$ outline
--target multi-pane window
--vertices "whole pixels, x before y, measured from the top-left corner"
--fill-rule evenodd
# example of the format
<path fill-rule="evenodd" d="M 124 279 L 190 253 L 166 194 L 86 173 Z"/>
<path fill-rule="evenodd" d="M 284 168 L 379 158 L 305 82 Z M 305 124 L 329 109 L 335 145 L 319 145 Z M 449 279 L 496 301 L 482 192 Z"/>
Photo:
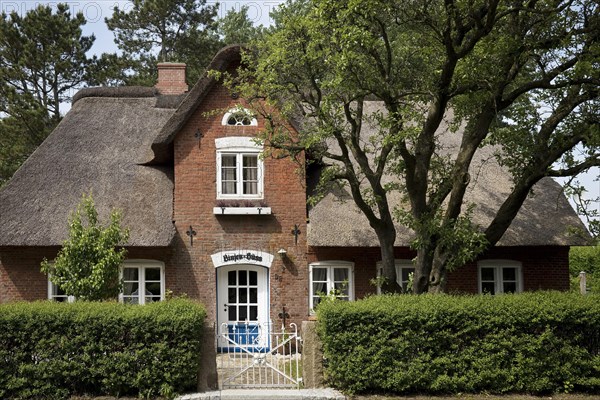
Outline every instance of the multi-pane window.
<path fill-rule="evenodd" d="M 222 194 L 228 195 L 237 193 L 238 186 L 237 155 L 235 154 L 221 154 L 221 182 Z"/>
<path fill-rule="evenodd" d="M 403 292 L 406 293 L 411 289 L 409 285 L 411 278 L 411 274 L 414 274 L 415 269 L 411 260 L 395 260 L 396 278 L 397 283 L 401 286 Z M 377 265 L 377 270 L 378 276 L 383 276 L 383 267 L 380 262 Z M 377 293 L 380 294 L 381 292 L 381 287 L 378 286 Z"/>
<path fill-rule="evenodd" d="M 242 108 L 239 108 L 231 110 L 224 115 L 222 121 L 222 125 L 235 126 L 257 126 L 257 121 L 254 117 L 250 111 Z"/>
<path fill-rule="evenodd" d="M 488 294 L 505 293 L 517 293 L 522 291 L 521 267 L 518 262 L 501 260 L 497 261 L 486 261 L 479 262 L 479 292 Z"/>
<path fill-rule="evenodd" d="M 243 113 L 239 112 L 237 113 L 232 113 L 227 119 L 227 125 L 232 126 L 247 126 L 251 125 L 252 119 L 247 115 Z"/>
<path fill-rule="evenodd" d="M 164 299 L 164 276 L 162 264 L 152 263 L 131 262 L 126 264 L 122 267 L 123 291 L 121 298 L 124 303 L 139 304 L 144 304 Z"/>
<path fill-rule="evenodd" d="M 227 282 L 228 298 L 227 309 L 229 321 L 237 321 L 241 322 L 248 321 L 258 321 L 258 275 L 257 271 L 240 269 L 228 272 Z"/>
<path fill-rule="evenodd" d="M 320 262 L 311 265 L 310 272 L 310 308 L 313 309 L 317 306 L 320 300 L 325 296 L 332 296 L 342 300 L 353 300 L 353 287 L 352 264 L 345 262 Z"/>
<path fill-rule="evenodd" d="M 72 302 L 76 299 L 72 296 L 67 296 L 65 292 L 56 285 L 50 281 L 50 278 L 48 281 L 48 299 L 59 302 Z"/>
<path fill-rule="evenodd" d="M 258 153 L 219 153 L 219 174 L 218 189 L 220 198 L 262 198 L 262 176 L 261 172 L 262 164 Z"/>
<path fill-rule="evenodd" d="M 217 199 L 263 199 L 263 162 L 260 156 L 262 150 L 262 146 L 256 142 L 256 138 L 252 137 L 225 137 L 214 140 L 217 151 Z"/>
<path fill-rule="evenodd" d="M 259 172 L 258 167 L 258 155 L 242 155 L 242 195 L 258 195 L 258 176 Z"/>
<path fill-rule="evenodd" d="M 128 261 L 121 267 L 121 276 L 123 284 L 123 290 L 120 296 L 121 300 L 126 303 L 137 304 L 144 304 L 155 301 L 159 301 L 164 299 L 164 269 L 163 264 L 155 261 Z M 48 299 L 61 302 L 72 302 L 76 299 L 72 296 L 69 296 L 49 279 L 48 282 Z"/>

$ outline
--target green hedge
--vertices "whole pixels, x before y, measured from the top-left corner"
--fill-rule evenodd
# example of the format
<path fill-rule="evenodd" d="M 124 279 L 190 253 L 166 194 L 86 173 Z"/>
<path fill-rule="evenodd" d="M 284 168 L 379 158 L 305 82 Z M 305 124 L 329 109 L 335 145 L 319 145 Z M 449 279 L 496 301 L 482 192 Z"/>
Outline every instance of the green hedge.
<path fill-rule="evenodd" d="M 206 313 L 202 306 L 185 300 L 172 300 L 143 306 L 126 305 L 115 303 L 77 303 L 71 304 L 47 302 L 9 304 L 0 306 L 0 398 L 58 398 L 66 398 L 72 394 L 154 396 L 159 394 L 169 396 L 176 390 L 195 389 L 199 365 L 202 334 Z"/>
<path fill-rule="evenodd" d="M 325 302 L 318 307 L 318 330 L 323 344 L 326 361 L 326 378 L 331 385 L 348 392 L 439 393 L 479 392 L 502 393 L 511 392 L 542 393 L 568 391 L 600 391 L 600 295 L 586 296 L 551 292 L 514 295 L 492 296 L 407 295 L 387 296 L 374 296 L 358 302 Z"/>

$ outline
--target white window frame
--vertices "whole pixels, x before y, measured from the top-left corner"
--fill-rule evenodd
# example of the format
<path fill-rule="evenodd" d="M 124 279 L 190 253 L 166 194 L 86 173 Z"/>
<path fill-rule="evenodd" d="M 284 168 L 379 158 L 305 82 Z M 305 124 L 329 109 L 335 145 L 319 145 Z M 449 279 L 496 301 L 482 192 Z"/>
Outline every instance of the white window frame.
<path fill-rule="evenodd" d="M 481 295 L 484 293 L 482 289 L 482 268 L 494 268 L 494 286 L 495 294 L 500 294 L 504 293 L 504 281 L 502 277 L 502 272 L 503 268 L 515 268 L 516 272 L 515 276 L 516 280 L 516 288 L 515 293 L 519 293 L 523 292 L 522 263 L 514 260 L 496 259 L 492 260 L 484 260 L 478 261 L 478 291 Z"/>
<path fill-rule="evenodd" d="M 251 111 L 247 109 L 242 107 L 237 107 L 239 108 L 234 108 L 230 109 L 227 113 L 225 113 L 222 119 L 221 124 L 224 126 L 258 126 L 257 119 L 253 115 Z M 231 116 L 236 114 L 242 114 L 250 118 L 250 125 L 244 125 L 242 124 L 238 125 L 228 125 L 228 121 Z"/>
<path fill-rule="evenodd" d="M 402 281 L 402 274 L 404 270 L 411 269 L 414 273 L 415 266 L 412 260 L 408 259 L 395 259 L 396 278 L 396 282 L 402 287 L 404 293 L 406 290 L 408 281 Z M 382 261 L 378 261 L 376 265 L 377 271 L 377 277 L 380 278 L 383 274 L 383 268 Z M 377 294 L 381 294 L 381 286 L 377 285 Z"/>
<path fill-rule="evenodd" d="M 227 137 L 215 139 L 216 152 L 216 165 L 217 175 L 216 179 L 217 199 L 263 199 L 264 195 L 264 164 L 261 155 L 263 147 L 256 143 L 256 139 L 252 137 Z M 223 155 L 235 155 L 236 159 L 236 194 L 224 194 L 222 188 L 222 159 Z M 244 184 L 243 177 L 243 156 L 255 156 L 257 159 L 257 193 L 253 194 L 243 194 L 243 188 Z"/>
<path fill-rule="evenodd" d="M 59 301 L 56 299 L 66 299 L 67 304 L 68 303 L 72 303 L 75 301 L 75 297 L 73 296 L 55 294 L 58 290 L 58 286 L 53 283 L 50 279 L 50 274 L 48 277 L 48 299 L 52 301 Z"/>
<path fill-rule="evenodd" d="M 145 275 L 146 268 L 160 268 L 160 291 L 161 289 L 160 301 L 165 300 L 165 266 L 163 262 L 152 260 L 126 260 L 120 268 L 120 279 L 123 280 L 124 272 L 125 268 L 139 268 L 138 277 L 138 290 L 143 287 L 145 287 L 146 280 Z M 138 304 L 142 305 L 146 303 L 146 296 L 138 294 Z M 119 295 L 119 301 L 123 303 L 125 302 L 125 296 L 122 291 Z"/>
<path fill-rule="evenodd" d="M 354 301 L 354 262 L 332 260 L 334 261 L 323 261 L 311 263 L 309 266 L 309 308 L 312 314 L 314 311 L 313 297 L 317 296 L 317 294 L 313 292 L 313 268 L 327 268 L 327 294 L 334 289 L 334 270 L 337 268 L 346 268 L 349 270 L 348 277 L 348 301 Z"/>

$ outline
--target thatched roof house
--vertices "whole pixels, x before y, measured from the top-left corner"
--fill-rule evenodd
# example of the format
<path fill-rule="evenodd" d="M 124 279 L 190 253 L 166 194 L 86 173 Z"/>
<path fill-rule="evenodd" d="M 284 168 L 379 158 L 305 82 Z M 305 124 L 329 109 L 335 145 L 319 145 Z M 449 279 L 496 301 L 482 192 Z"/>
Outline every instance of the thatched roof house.
<path fill-rule="evenodd" d="M 207 74 L 188 91 L 181 64 L 161 64 L 157 88 L 88 88 L 78 93 L 62 122 L 0 192 L 0 302 L 22 299 L 68 299 L 38 270 L 42 258 L 53 259 L 68 234 L 68 218 L 85 193 L 92 193 L 102 219 L 115 207 L 123 211 L 123 224 L 131 230 L 128 261 L 123 267 L 125 286 L 122 300 L 142 303 L 163 298 L 167 289 L 199 299 L 207 305 L 210 318 L 220 323 L 249 319 L 255 321 L 277 320 L 282 307 L 296 323 L 305 318 L 318 300 L 318 293 L 343 288 L 345 299 L 359 298 L 376 290 L 368 282 L 377 275 L 380 258 L 376 237 L 345 191 L 334 191 L 306 211 L 307 184 L 290 160 L 260 158 L 262 147 L 252 140 L 265 123 L 260 119 L 238 119 L 235 111 L 245 104 Z M 449 289 L 464 292 L 568 289 L 568 246 L 581 244 L 583 239 L 569 234 L 572 228 L 585 229 L 553 180 L 541 180 L 498 246 L 449 276 Z M 469 200 L 477 204 L 474 220 L 484 226 L 490 219 L 511 186 L 509 175 L 492 160 L 491 153 L 483 153 L 473 166 Z M 410 232 L 399 225 L 396 246 L 397 270 L 403 285 L 411 267 Z M 240 63 L 240 47 L 234 45 L 219 52 L 208 69 L 233 70 Z M 230 289 L 240 287 L 258 295 L 243 303 Z M 443 134 L 449 152 L 456 144 L 454 135 Z M 400 205 L 399 195 L 392 194 L 390 203 Z M 146 287 L 146 297 L 132 288 Z M 377 109 L 375 101 L 368 106 Z"/>

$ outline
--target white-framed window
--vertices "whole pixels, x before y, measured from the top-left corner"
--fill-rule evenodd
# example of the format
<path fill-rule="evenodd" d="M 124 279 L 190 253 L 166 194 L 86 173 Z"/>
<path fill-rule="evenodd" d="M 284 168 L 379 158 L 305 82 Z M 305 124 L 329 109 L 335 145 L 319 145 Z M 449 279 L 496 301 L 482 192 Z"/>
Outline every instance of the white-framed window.
<path fill-rule="evenodd" d="M 412 260 L 402 259 L 396 259 L 395 262 L 396 275 L 396 279 L 397 283 L 401 286 L 403 292 L 406 293 L 409 288 L 410 274 L 415 272 L 415 268 Z M 377 276 L 380 277 L 383 275 L 383 267 L 381 262 L 377 262 Z M 381 294 L 381 288 L 379 285 L 377 288 L 377 294 Z"/>
<path fill-rule="evenodd" d="M 483 260 L 478 262 L 478 281 L 479 293 L 487 294 L 508 293 L 518 293 L 523 291 L 522 268 L 520 262 L 509 260 Z"/>
<path fill-rule="evenodd" d="M 231 126 L 258 126 L 257 120 L 250 111 L 241 107 L 237 107 L 239 108 L 234 108 L 225 113 L 222 119 L 222 125 Z"/>
<path fill-rule="evenodd" d="M 151 302 L 164 300 L 165 290 L 165 284 L 164 263 L 156 261 L 134 260 L 130 261 L 126 261 L 121 268 L 121 275 L 123 282 L 123 290 L 120 296 L 120 301 L 132 304 L 146 304 Z"/>
<path fill-rule="evenodd" d="M 309 304 L 311 311 L 317 306 L 322 296 L 334 296 L 341 300 L 350 301 L 354 300 L 354 289 L 353 276 L 354 263 L 343 261 L 324 261 L 310 264 L 310 289 Z"/>
<path fill-rule="evenodd" d="M 53 301 L 62 302 L 67 302 L 71 303 L 75 301 L 75 296 L 67 296 L 64 291 L 51 281 L 49 276 L 48 278 L 48 299 Z"/>
<path fill-rule="evenodd" d="M 217 199 L 263 199 L 263 162 L 260 155 L 262 151 L 262 147 L 256 143 L 254 138 L 248 137 L 226 137 L 215 140 L 217 151 Z"/>

